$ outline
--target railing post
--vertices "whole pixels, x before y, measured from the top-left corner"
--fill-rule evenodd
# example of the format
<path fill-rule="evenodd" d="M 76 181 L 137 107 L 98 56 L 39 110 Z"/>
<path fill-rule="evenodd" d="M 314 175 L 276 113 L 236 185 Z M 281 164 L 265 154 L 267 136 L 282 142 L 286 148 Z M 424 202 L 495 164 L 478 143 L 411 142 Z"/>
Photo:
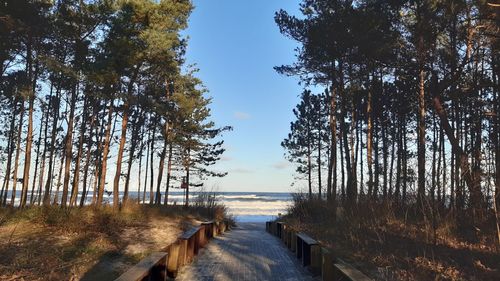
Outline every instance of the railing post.
<path fill-rule="evenodd" d="M 291 251 L 295 253 L 296 253 L 297 249 L 297 237 L 296 232 L 292 232 L 291 235 Z"/>
<path fill-rule="evenodd" d="M 174 243 L 169 247 L 169 251 L 167 265 L 167 271 L 169 276 L 173 278 L 177 276 L 179 265 L 179 245 L 178 243 Z"/>
<path fill-rule="evenodd" d="M 179 246 L 179 250 L 178 259 L 179 266 L 184 266 L 187 262 L 187 256 L 188 240 L 182 239 L 178 241 Z"/>
<path fill-rule="evenodd" d="M 318 245 L 311 245 L 310 248 L 310 266 L 311 272 L 315 275 L 321 275 L 322 262 L 321 247 Z"/>
<path fill-rule="evenodd" d="M 334 266 L 333 268 L 334 263 L 334 259 L 332 253 L 327 249 L 323 247 L 321 248 L 322 260 L 322 265 L 321 263 L 322 271 L 321 269 L 322 277 L 322 281 L 333 281 L 334 279 Z"/>

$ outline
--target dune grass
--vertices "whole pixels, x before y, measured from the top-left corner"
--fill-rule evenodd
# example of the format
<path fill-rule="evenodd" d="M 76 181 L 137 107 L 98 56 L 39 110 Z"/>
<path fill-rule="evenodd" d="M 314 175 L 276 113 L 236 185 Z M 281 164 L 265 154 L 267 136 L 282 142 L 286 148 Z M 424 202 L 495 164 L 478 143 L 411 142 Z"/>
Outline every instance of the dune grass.
<path fill-rule="evenodd" d="M 412 206 L 401 207 L 390 203 L 376 203 L 370 202 L 360 203 L 349 212 L 341 207 L 336 208 L 337 220 L 333 220 L 333 207 L 323 200 L 309 200 L 299 196 L 295 200 L 288 213 L 283 219 L 298 231 L 303 231 L 309 234 L 331 249 L 335 256 L 349 261 L 369 275 L 379 280 L 500 280 L 500 252 L 496 245 L 494 224 L 492 218 L 473 228 L 467 225 L 467 218 L 457 218 L 457 214 L 443 211 L 441 215 L 432 216 L 432 209 L 421 210 Z M 472 228 L 475 233 L 470 233 Z"/>
<path fill-rule="evenodd" d="M 11 208 L 0 208 L 0 280 L 109 280 L 115 278 L 150 252 L 160 250 L 172 243 L 181 232 L 197 222 L 224 216 L 224 209 L 219 206 L 211 207 L 199 206 L 188 208 L 180 206 L 154 206 L 129 203 L 118 212 L 109 207 L 94 208 L 90 207 L 63 209 L 57 206 L 43 207 L 32 207 L 23 209 Z"/>

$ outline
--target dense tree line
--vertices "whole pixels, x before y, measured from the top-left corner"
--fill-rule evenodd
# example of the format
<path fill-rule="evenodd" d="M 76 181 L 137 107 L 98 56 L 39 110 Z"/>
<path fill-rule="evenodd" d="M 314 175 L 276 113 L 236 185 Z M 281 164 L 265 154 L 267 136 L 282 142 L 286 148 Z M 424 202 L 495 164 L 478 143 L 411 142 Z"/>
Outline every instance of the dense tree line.
<path fill-rule="evenodd" d="M 202 180 L 207 176 L 224 176 L 207 168 L 216 162 L 224 151 L 218 138 L 228 127 L 218 128 L 210 121 L 209 98 L 205 97 L 206 90 L 195 76 L 196 69 L 184 65 L 187 40 L 181 35 L 193 7 L 189 0 L 37 0 L 33 1 L 5 0 L 0 2 L 0 72 L 1 163 L 0 202 L 2 206 L 19 204 L 21 208 L 29 204 L 71 206 L 84 205 L 87 195 L 92 194 L 92 204 L 103 205 L 105 191 L 112 193 L 114 206 L 119 206 L 119 193 L 123 192 L 122 202 L 128 201 L 131 184 L 139 189 L 138 201 L 160 204 L 167 203 L 169 187 L 183 185 L 186 189 L 186 205 L 189 198 L 189 187 L 199 185 L 192 177 Z"/>
<path fill-rule="evenodd" d="M 499 77 L 500 73 L 499 6 L 483 0 L 442 1 L 438 0 L 377 1 L 365 0 L 302 0 L 301 6 L 302 17 L 293 16 L 282 10 L 276 13 L 275 20 L 284 35 L 300 43 L 296 53 L 297 60 L 294 64 L 276 67 L 279 73 L 300 77 L 305 86 L 325 87 L 325 93 L 314 95 L 307 89 L 302 95 L 300 103 L 294 111 L 297 118 L 291 125 L 291 133 L 282 143 L 290 159 L 298 164 L 298 172 L 308 178 L 309 194 L 326 192 L 326 198 L 333 203 L 340 202 L 348 209 L 365 201 L 390 203 L 394 206 L 415 206 L 440 212 L 451 212 L 458 219 L 468 218 L 474 225 L 490 217 L 496 217 L 499 240 L 498 211 L 500 207 L 500 97 Z M 311 177 L 315 170 L 318 176 Z"/>

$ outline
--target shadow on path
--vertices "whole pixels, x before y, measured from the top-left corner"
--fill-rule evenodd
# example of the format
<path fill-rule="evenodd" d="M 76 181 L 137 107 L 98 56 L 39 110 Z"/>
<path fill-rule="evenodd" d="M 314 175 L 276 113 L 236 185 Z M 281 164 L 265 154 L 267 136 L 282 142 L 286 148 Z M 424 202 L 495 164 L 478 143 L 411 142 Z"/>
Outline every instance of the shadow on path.
<path fill-rule="evenodd" d="M 240 223 L 238 227 L 216 238 L 208 244 L 206 248 L 201 250 L 199 255 L 192 264 L 186 266 L 180 270 L 177 280 L 181 281 L 200 280 L 204 281 L 213 280 L 217 281 L 236 280 L 315 280 L 299 263 L 295 256 L 282 244 L 280 240 L 266 232 L 264 223 Z"/>

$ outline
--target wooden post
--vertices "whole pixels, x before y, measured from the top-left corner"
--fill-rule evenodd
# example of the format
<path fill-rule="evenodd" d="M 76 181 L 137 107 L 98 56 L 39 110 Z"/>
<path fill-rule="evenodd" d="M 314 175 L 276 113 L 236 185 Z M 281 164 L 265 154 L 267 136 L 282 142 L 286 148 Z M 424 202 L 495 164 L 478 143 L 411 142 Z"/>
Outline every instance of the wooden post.
<path fill-rule="evenodd" d="M 195 252 L 196 243 L 195 239 L 196 240 L 192 235 L 188 240 L 187 251 L 186 259 L 189 264 L 192 260 L 193 260 Z"/>
<path fill-rule="evenodd" d="M 320 275 L 321 275 L 322 261 L 321 247 L 318 245 L 311 245 L 310 248 L 310 270 L 315 276 Z"/>
<path fill-rule="evenodd" d="M 303 243 L 302 239 L 298 236 L 296 236 L 296 257 L 299 259 L 301 259 L 303 254 L 302 255 L 303 249 Z"/>
<path fill-rule="evenodd" d="M 201 248 L 205 247 L 206 243 L 207 243 L 206 234 L 206 229 L 205 231 L 206 226 L 204 225 L 202 225 L 199 231 L 199 247 Z"/>
<path fill-rule="evenodd" d="M 178 241 L 179 247 L 178 262 L 179 266 L 184 266 L 187 262 L 187 254 L 188 240 L 182 239 Z"/>
<path fill-rule="evenodd" d="M 327 249 L 322 247 L 321 249 L 322 259 L 321 269 L 322 277 L 322 281 L 333 281 L 334 279 L 334 258 L 332 253 Z"/>
<path fill-rule="evenodd" d="M 179 243 L 175 243 L 171 245 L 170 244 L 168 257 L 167 268 L 168 276 L 175 278 L 177 275 L 179 266 L 178 262 L 179 256 Z"/>
<path fill-rule="evenodd" d="M 297 239 L 296 232 L 292 232 L 291 235 L 291 251 L 295 253 L 297 248 Z"/>

